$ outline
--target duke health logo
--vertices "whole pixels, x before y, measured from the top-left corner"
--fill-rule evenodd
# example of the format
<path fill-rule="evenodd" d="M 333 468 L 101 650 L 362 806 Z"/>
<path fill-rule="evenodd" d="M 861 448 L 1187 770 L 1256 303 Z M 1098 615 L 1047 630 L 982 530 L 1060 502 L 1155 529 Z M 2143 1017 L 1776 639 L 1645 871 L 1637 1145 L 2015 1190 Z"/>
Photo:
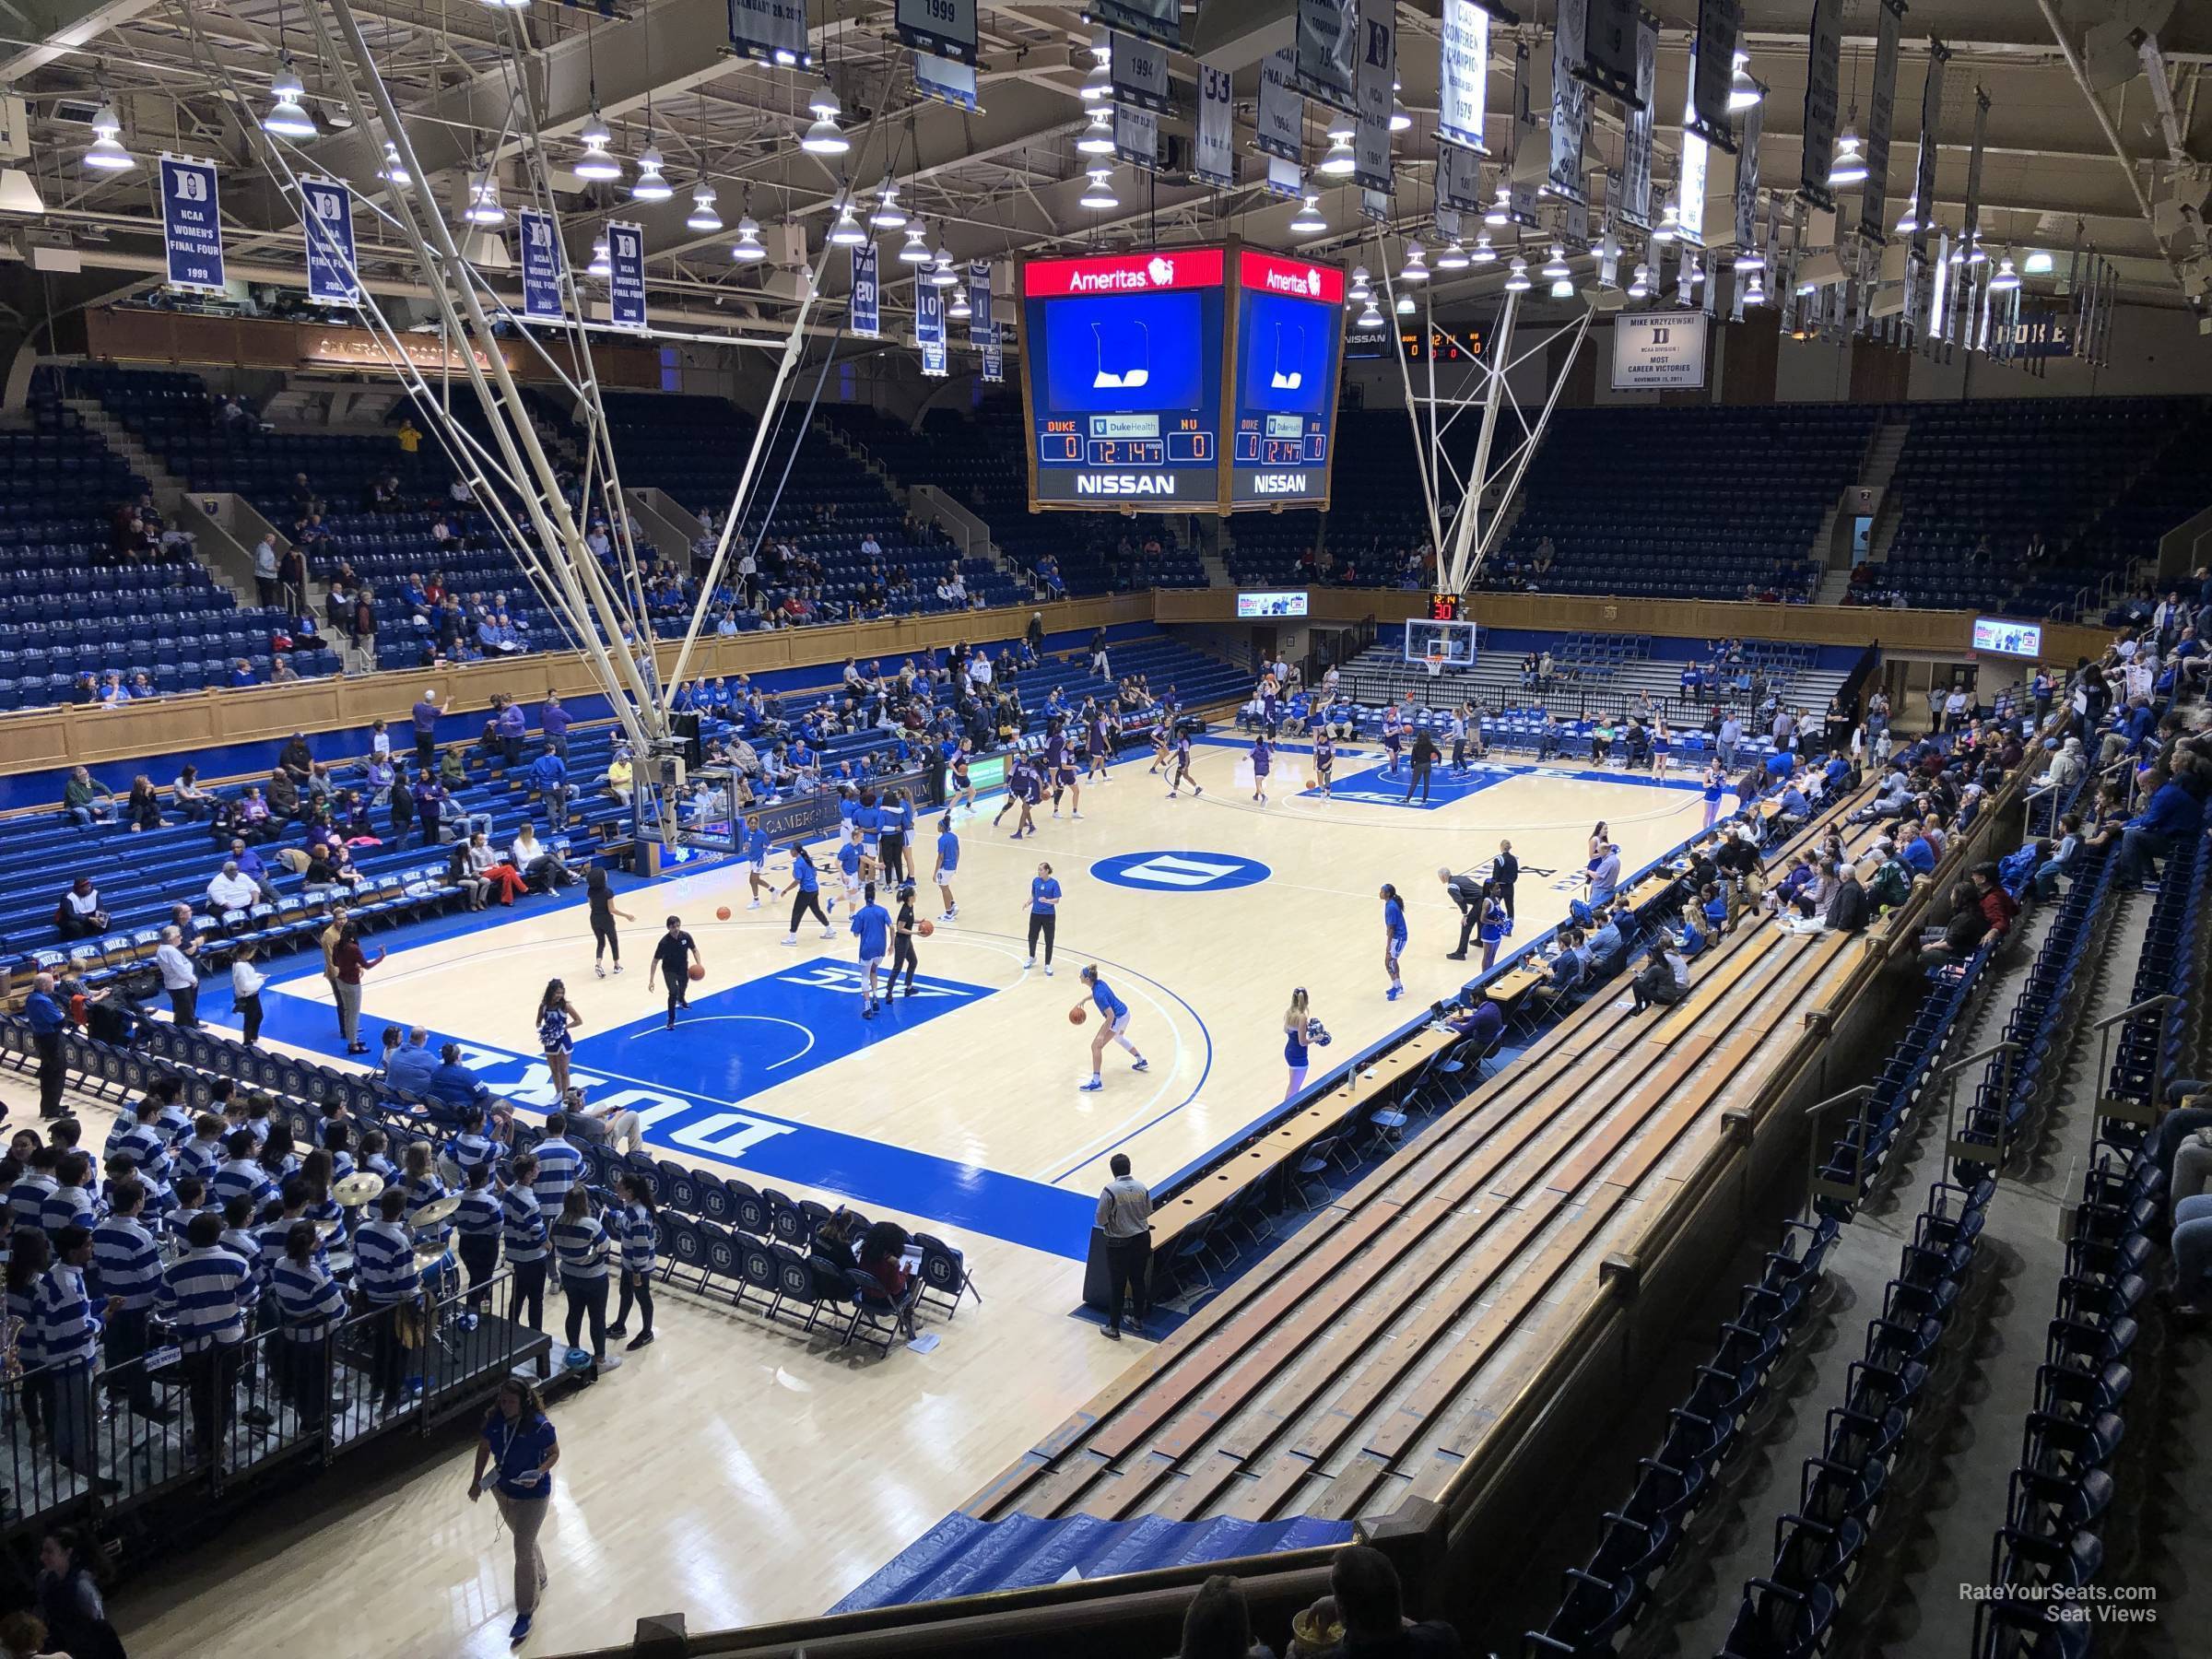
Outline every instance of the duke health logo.
<path fill-rule="evenodd" d="M 1268 878 L 1272 872 L 1266 865 L 1233 854 L 1209 852 L 1171 851 L 1126 853 L 1099 861 L 1091 866 L 1091 876 L 1102 881 L 1125 888 L 1187 893 L 1224 891 L 1257 884 Z"/>

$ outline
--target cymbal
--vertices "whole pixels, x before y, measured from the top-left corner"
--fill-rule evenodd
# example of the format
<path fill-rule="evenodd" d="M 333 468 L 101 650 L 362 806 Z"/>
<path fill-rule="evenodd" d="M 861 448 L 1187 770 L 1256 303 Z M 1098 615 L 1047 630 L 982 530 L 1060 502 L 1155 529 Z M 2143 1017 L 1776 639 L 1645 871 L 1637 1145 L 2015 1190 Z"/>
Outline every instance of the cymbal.
<path fill-rule="evenodd" d="M 332 1198 L 343 1207 L 357 1208 L 374 1201 L 383 1191 L 385 1183 L 382 1177 L 371 1171 L 360 1171 L 337 1180 L 332 1186 Z"/>
<path fill-rule="evenodd" d="M 329 1219 L 316 1220 L 313 1224 L 320 1239 L 329 1239 L 343 1230 L 344 1223 L 342 1219 L 333 1218 Z"/>
<path fill-rule="evenodd" d="M 448 1253 L 448 1246 L 441 1242 L 430 1241 L 417 1244 L 414 1253 L 414 1260 L 418 1269 L 427 1268 L 443 1260 Z"/>
<path fill-rule="evenodd" d="M 457 1212 L 463 1201 L 459 1195 L 449 1195 L 423 1205 L 408 1213 L 409 1225 L 418 1228 L 432 1226 L 446 1219 Z"/>

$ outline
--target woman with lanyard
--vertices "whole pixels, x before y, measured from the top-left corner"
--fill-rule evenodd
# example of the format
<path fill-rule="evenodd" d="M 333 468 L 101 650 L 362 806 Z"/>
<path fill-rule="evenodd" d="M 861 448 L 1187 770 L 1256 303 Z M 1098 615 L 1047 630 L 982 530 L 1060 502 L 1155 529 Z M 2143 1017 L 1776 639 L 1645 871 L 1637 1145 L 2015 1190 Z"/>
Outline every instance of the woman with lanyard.
<path fill-rule="evenodd" d="M 468 1493 L 471 1502 L 480 1500 L 488 1472 L 491 1474 L 495 1504 L 513 1540 L 515 1596 L 518 1612 L 510 1632 L 511 1644 L 520 1645 L 530 1633 L 537 1601 L 548 1577 L 537 1539 L 549 1508 L 553 1469 L 559 1456 L 557 1435 L 535 1389 L 519 1378 L 510 1377 L 501 1383 L 484 1424 Z"/>
<path fill-rule="evenodd" d="M 823 910 L 819 897 L 819 873 L 804 845 L 793 848 L 792 880 L 782 892 L 795 892 L 787 933 L 782 942 L 786 945 L 797 944 L 797 927 L 802 917 L 810 913 L 822 924 L 822 937 L 833 937 L 828 915 Z"/>
<path fill-rule="evenodd" d="M 1025 971 L 1037 965 L 1039 941 L 1042 940 L 1044 972 L 1049 977 L 1054 973 L 1053 959 L 1056 925 L 1056 907 L 1063 895 L 1061 884 L 1054 878 L 1050 862 L 1041 862 L 1031 882 L 1028 930 L 1029 959 L 1024 965 Z"/>

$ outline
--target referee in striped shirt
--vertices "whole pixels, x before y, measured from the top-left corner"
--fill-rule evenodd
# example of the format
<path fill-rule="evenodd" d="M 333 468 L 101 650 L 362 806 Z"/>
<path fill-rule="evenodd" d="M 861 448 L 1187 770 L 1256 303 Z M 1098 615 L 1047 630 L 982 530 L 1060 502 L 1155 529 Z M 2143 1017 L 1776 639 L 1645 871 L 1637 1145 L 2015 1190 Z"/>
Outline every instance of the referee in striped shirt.
<path fill-rule="evenodd" d="M 329 1273 L 318 1230 L 311 1221 L 293 1222 L 286 1235 L 283 1256 L 271 1270 L 271 1281 L 281 1314 L 283 1335 L 276 1351 L 284 1396 L 301 1423 L 324 1427 L 332 1409 L 344 1410 L 347 1401 L 330 1395 L 333 1339 L 347 1312 L 345 1293 Z"/>
<path fill-rule="evenodd" d="M 109 1306 L 104 1348 L 113 1387 L 113 1371 L 128 1364 L 127 1392 L 131 1406 L 139 1415 L 157 1421 L 171 1421 L 175 1413 L 158 1405 L 143 1359 L 149 1347 L 147 1328 L 164 1268 L 159 1246 L 141 1218 L 147 1194 L 145 1185 L 134 1176 L 115 1182 L 111 1197 L 112 1212 L 92 1232 L 94 1280 Z"/>
<path fill-rule="evenodd" d="M 387 1187 L 378 1199 L 378 1219 L 362 1225 L 355 1240 L 355 1284 L 366 1312 L 375 1315 L 371 1374 L 382 1410 L 387 1414 L 397 1408 L 404 1392 L 406 1351 L 398 1325 L 401 1310 L 419 1298 L 420 1279 L 414 1259 L 412 1240 L 403 1221 L 408 1197 L 403 1187 Z"/>
<path fill-rule="evenodd" d="M 225 1224 L 220 1215 L 207 1210 L 194 1217 L 185 1234 L 186 1251 L 167 1265 L 156 1295 L 156 1315 L 172 1328 L 181 1349 L 198 1455 L 218 1456 L 221 1438 L 229 1432 L 235 1406 L 235 1387 L 243 1353 L 246 1330 L 244 1301 L 250 1277 L 249 1264 L 220 1245 Z"/>

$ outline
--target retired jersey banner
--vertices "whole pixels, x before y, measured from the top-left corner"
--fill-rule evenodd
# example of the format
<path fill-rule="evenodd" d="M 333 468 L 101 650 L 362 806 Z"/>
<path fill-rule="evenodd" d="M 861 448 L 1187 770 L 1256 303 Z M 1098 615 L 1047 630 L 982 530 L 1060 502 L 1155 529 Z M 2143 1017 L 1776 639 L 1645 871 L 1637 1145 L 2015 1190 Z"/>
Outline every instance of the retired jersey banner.
<path fill-rule="evenodd" d="M 1003 383 L 1004 378 L 1004 347 L 995 342 L 984 344 L 982 348 L 982 381 L 986 383 Z"/>
<path fill-rule="evenodd" d="M 1436 188 L 1438 207 L 1466 216 L 1482 215 L 1487 206 L 1481 193 L 1481 165 L 1475 152 L 1453 145 L 1439 146 L 1437 158 Z"/>
<path fill-rule="evenodd" d="M 968 265 L 968 286 L 971 312 L 969 330 L 971 341 L 979 345 L 995 342 L 997 333 L 992 296 L 992 262 L 985 260 L 973 260 Z"/>
<path fill-rule="evenodd" d="M 311 301 L 328 304 L 352 304 L 360 297 L 350 190 L 343 182 L 304 175 L 300 183 L 305 240 L 308 292 Z"/>
<path fill-rule="evenodd" d="M 740 56 L 765 61 L 785 67 L 811 65 L 806 0 L 727 0 L 728 33 L 733 50 Z"/>
<path fill-rule="evenodd" d="M 1705 245 L 1705 218 L 1711 148 L 1704 139 L 1686 127 L 1682 135 L 1677 199 L 1680 237 L 1685 246 L 1700 248 Z"/>
<path fill-rule="evenodd" d="M 615 326 L 642 330 L 647 324 L 642 227 L 611 220 L 607 225 L 607 245 L 609 266 L 610 321 Z"/>
<path fill-rule="evenodd" d="M 1658 106 L 1657 83 L 1658 18 L 1646 10 L 1638 12 L 1636 48 L 1638 105 L 1630 108 L 1626 115 L 1621 173 L 1621 219 L 1636 229 L 1649 230 L 1653 222 L 1652 200 L 1653 161 Z"/>
<path fill-rule="evenodd" d="M 858 337 L 877 338 L 880 333 L 880 300 L 878 250 L 871 241 L 851 248 L 851 276 L 848 315 L 849 329 Z"/>
<path fill-rule="evenodd" d="M 174 289 L 197 292 L 223 291 L 226 282 L 216 162 L 163 154 L 159 160 L 159 183 L 166 255 L 166 287 Z"/>
<path fill-rule="evenodd" d="M 1936 170 L 1946 64 L 1950 54 L 1941 42 L 1931 37 L 1929 60 L 1924 86 L 1919 142 L 1912 194 L 1913 229 L 1912 245 L 1915 257 L 1924 263 L 1927 256 L 1928 240 L 1934 226 Z"/>
<path fill-rule="evenodd" d="M 1298 163 L 1302 160 L 1303 98 L 1295 85 L 1295 53 L 1285 48 L 1262 61 L 1254 146 L 1261 153 Z"/>
<path fill-rule="evenodd" d="M 1864 155 L 1868 176 L 1862 189 L 1859 230 L 1862 238 L 1878 245 L 1886 243 L 1888 229 L 1886 207 L 1890 155 L 1895 124 L 1895 93 L 1904 5 L 1901 0 L 1878 0 L 1877 50 L 1868 108 Z"/>
<path fill-rule="evenodd" d="M 1225 189 L 1234 184 L 1233 137 L 1233 85 L 1230 72 L 1201 63 L 1198 78 L 1199 101 L 1192 176 L 1199 182 Z"/>
<path fill-rule="evenodd" d="M 565 316 L 559 283 L 561 253 L 552 218 L 538 208 L 518 207 L 517 218 L 524 318 L 538 321 L 560 321 Z"/>
<path fill-rule="evenodd" d="M 1755 232 L 1759 181 L 1759 144 L 1762 128 L 1763 102 L 1754 104 L 1744 112 L 1733 196 L 1733 243 L 1739 252 L 1756 252 L 1760 248 Z"/>
<path fill-rule="evenodd" d="M 1547 182 L 1550 192 L 1567 201 L 1586 200 L 1586 187 L 1583 174 L 1583 156 L 1590 118 L 1590 88 L 1575 75 L 1583 62 L 1586 0 L 1561 0 L 1553 40 L 1549 150 Z"/>
<path fill-rule="evenodd" d="M 1802 132 L 1800 192 L 1817 209 L 1832 210 L 1835 199 L 1829 183 L 1838 130 L 1843 0 L 1814 0 L 1808 32 L 1809 41 Z"/>
<path fill-rule="evenodd" d="M 1360 45 L 1356 77 L 1356 94 L 1359 105 L 1355 141 L 1354 180 L 1364 188 L 1387 192 L 1392 186 L 1390 119 L 1394 106 L 1396 18 L 1395 0 L 1361 0 Z"/>
<path fill-rule="evenodd" d="M 1510 216 L 1513 223 L 1532 229 L 1539 225 L 1536 209 L 1539 188 L 1548 171 L 1548 155 L 1542 143 L 1542 124 L 1535 113 L 1531 85 L 1532 53 L 1526 40 L 1514 41 L 1514 60 L 1512 147 L 1508 167 Z"/>
<path fill-rule="evenodd" d="M 947 373 L 944 290 L 929 282 L 927 271 L 918 270 L 916 279 L 915 330 L 922 359 L 921 370 L 924 376 L 942 378 Z"/>
<path fill-rule="evenodd" d="M 1354 116 L 1358 113 L 1356 92 L 1360 29 L 1360 0 L 1298 0 L 1296 15 L 1295 76 L 1300 91 Z"/>
<path fill-rule="evenodd" d="M 1636 0 L 1584 0 L 1587 14 L 1583 26 L 1583 60 L 1573 72 L 1594 88 L 1621 101 L 1629 110 L 1637 107 L 1638 87 L 1636 32 L 1641 8 Z"/>
<path fill-rule="evenodd" d="M 1437 136 L 1451 143 L 1487 154 L 1484 132 L 1491 19 L 1488 13 L 1470 0 L 1442 0 Z"/>
<path fill-rule="evenodd" d="M 1727 151 L 1734 147 L 1729 97 L 1733 83 L 1734 59 L 1740 34 L 1740 0 L 1700 0 L 1697 29 L 1692 49 L 1686 130 Z"/>

